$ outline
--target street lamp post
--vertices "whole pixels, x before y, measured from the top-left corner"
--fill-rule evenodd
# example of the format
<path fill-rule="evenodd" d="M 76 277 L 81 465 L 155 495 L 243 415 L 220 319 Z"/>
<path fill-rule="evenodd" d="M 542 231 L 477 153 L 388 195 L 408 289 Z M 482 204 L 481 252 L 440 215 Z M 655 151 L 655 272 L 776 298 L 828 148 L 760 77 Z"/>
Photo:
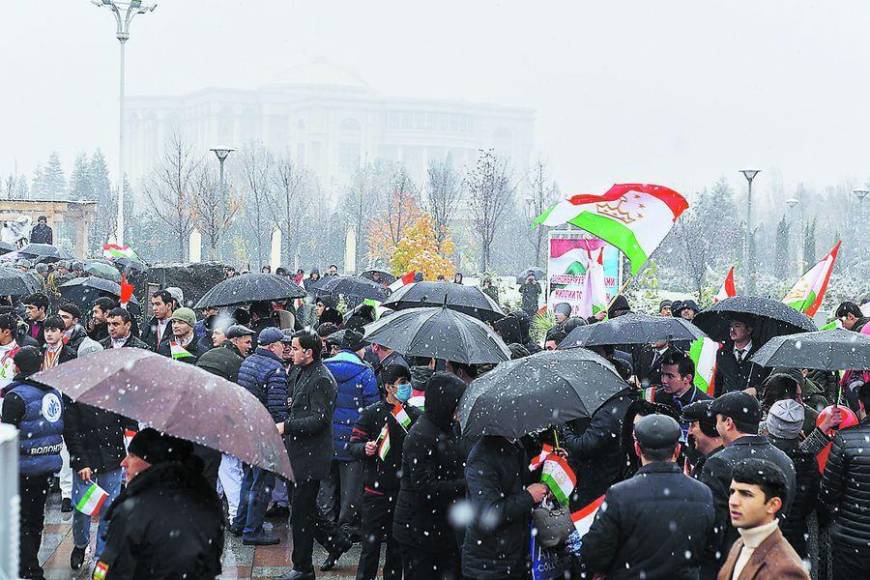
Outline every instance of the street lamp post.
<path fill-rule="evenodd" d="M 217 147 L 209 149 L 216 154 L 216 156 L 219 162 L 219 173 L 220 191 L 222 204 L 226 207 L 226 193 L 224 175 L 224 163 L 229 154 L 234 151 L 234 149 L 225 147 Z"/>
<path fill-rule="evenodd" d="M 760 170 L 749 169 L 740 170 L 747 180 L 748 186 L 747 209 L 746 226 L 747 228 L 745 241 L 746 245 L 746 251 L 744 255 L 747 265 L 747 294 L 751 296 L 755 294 L 755 260 L 753 242 L 753 236 L 751 216 L 752 202 L 752 182 Z"/>
<path fill-rule="evenodd" d="M 870 190 L 864 189 L 856 189 L 852 191 L 859 201 L 859 212 L 860 224 L 858 233 L 862 235 L 866 222 L 864 206 L 864 201 L 868 194 L 870 194 Z M 867 269 L 866 262 L 862 269 L 862 273 L 866 279 Z"/>
<path fill-rule="evenodd" d="M 795 227 L 800 227 L 800 223 L 798 222 L 795 209 L 800 205 L 800 200 L 796 198 L 790 198 L 785 201 L 787 208 L 787 219 L 789 226 L 789 245 L 794 244 L 794 249 L 790 252 L 789 261 L 794 258 L 795 264 L 794 264 L 799 276 L 801 273 L 801 253 L 799 232 L 796 232 Z"/>
<path fill-rule="evenodd" d="M 155 11 L 156 3 L 145 4 L 140 0 L 91 0 L 91 3 L 99 7 L 108 7 L 112 12 L 116 21 L 116 36 L 120 45 L 120 79 L 119 102 L 119 168 L 117 180 L 118 200 L 116 235 L 116 240 L 119 245 L 123 245 L 124 229 L 124 120 L 125 82 L 125 45 L 130 36 L 130 26 L 133 19 L 136 15 Z"/>

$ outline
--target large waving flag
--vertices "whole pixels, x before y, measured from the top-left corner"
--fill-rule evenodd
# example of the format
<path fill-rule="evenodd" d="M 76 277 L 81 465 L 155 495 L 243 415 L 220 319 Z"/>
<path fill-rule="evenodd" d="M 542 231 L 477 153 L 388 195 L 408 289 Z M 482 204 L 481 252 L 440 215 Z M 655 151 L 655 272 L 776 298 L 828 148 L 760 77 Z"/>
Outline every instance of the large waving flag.
<path fill-rule="evenodd" d="M 734 267 L 731 266 L 722 285 L 717 293 L 713 298 L 713 303 L 716 303 L 730 297 L 736 296 L 736 288 L 734 278 Z"/>
<path fill-rule="evenodd" d="M 569 223 L 589 232 L 621 250 L 630 259 L 632 275 L 636 274 L 667 234 L 676 220 L 688 207 L 688 202 L 678 192 L 663 186 L 648 184 L 616 184 L 603 195 L 576 195 L 558 203 L 537 217 L 534 223 L 538 225 L 556 226 Z"/>
<path fill-rule="evenodd" d="M 820 261 L 801 277 L 783 299 L 787 305 L 811 317 L 815 315 L 822 303 L 838 253 L 841 244 L 839 240 L 830 252 Z"/>
<path fill-rule="evenodd" d="M 718 351 L 721 347 L 720 343 L 706 337 L 702 337 L 693 341 L 690 345 L 689 356 L 695 364 L 695 372 L 693 380 L 693 384 L 700 390 L 713 397 L 714 390 L 714 378 L 716 370 L 716 356 Z"/>
<path fill-rule="evenodd" d="M 127 245 L 120 245 L 107 243 L 103 245 L 103 253 L 105 257 L 109 259 L 124 258 L 139 260 L 139 258 L 135 252 Z"/>
<path fill-rule="evenodd" d="M 594 316 L 599 312 L 607 310 L 608 303 L 603 266 L 603 248 L 600 252 L 597 260 L 590 259 L 584 282 L 580 305 L 579 306 L 579 313 L 582 317 L 587 318 Z"/>

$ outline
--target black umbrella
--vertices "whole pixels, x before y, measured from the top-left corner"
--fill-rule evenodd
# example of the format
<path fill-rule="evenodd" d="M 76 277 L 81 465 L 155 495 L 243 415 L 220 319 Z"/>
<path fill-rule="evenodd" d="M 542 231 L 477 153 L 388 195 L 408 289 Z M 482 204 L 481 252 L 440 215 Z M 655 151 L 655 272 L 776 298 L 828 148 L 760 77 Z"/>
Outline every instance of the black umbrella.
<path fill-rule="evenodd" d="M 27 274 L 18 270 L 7 268 L 0 268 L 0 296 L 25 296 L 37 292 L 39 289 L 34 279 Z"/>
<path fill-rule="evenodd" d="M 197 309 L 235 305 L 259 301 L 265 301 L 282 300 L 306 297 L 305 291 L 297 285 L 283 277 L 271 274 L 251 273 L 229 278 L 212 287 L 197 303 L 195 307 Z"/>
<path fill-rule="evenodd" d="M 113 260 L 114 264 L 124 269 L 133 270 L 144 271 L 148 269 L 147 265 L 134 259 L 125 257 L 120 257 Z"/>
<path fill-rule="evenodd" d="M 72 259 L 76 258 L 72 254 L 53 245 L 45 244 L 36 244 L 32 243 L 26 245 L 17 252 L 23 256 L 30 259 L 35 259 L 40 262 L 48 262 Z"/>
<path fill-rule="evenodd" d="M 870 368 L 870 337 L 844 329 L 834 329 L 775 337 L 768 341 L 751 359 L 754 363 L 767 367 L 781 367 L 822 370 L 865 369 Z"/>
<path fill-rule="evenodd" d="M 98 297 L 110 297 L 119 298 L 121 289 L 119 284 L 96 276 L 87 276 L 73 279 L 61 285 L 58 290 L 63 298 L 87 310 Z M 128 307 L 131 313 L 138 314 L 140 311 L 140 307 L 135 297 L 131 297 Z"/>
<path fill-rule="evenodd" d="M 636 313 L 629 313 L 606 321 L 574 328 L 559 345 L 560 349 L 601 345 L 638 344 L 647 344 L 665 340 L 670 341 L 692 341 L 705 335 L 692 323 L 681 318 L 667 317 Z"/>
<path fill-rule="evenodd" d="M 499 363 L 510 359 L 510 350 L 491 328 L 477 319 L 442 306 L 442 308 L 416 308 L 398 311 L 385 318 L 365 326 L 365 341 L 382 345 L 407 355 L 428 357 L 469 364 Z"/>
<path fill-rule="evenodd" d="M 326 276 L 306 288 L 312 296 L 328 296 L 336 298 L 343 295 L 348 305 L 352 307 L 368 299 L 384 302 L 389 294 L 388 290 L 379 284 L 365 278 L 354 276 Z"/>
<path fill-rule="evenodd" d="M 542 268 L 535 266 L 526 269 L 522 275 L 517 276 L 517 284 L 523 284 L 526 280 L 529 274 L 533 274 L 536 280 L 540 281 L 545 279 L 546 275 L 545 271 Z"/>
<path fill-rule="evenodd" d="M 13 244 L 5 242 L 0 241 L 0 254 L 4 254 L 10 252 L 16 251 L 17 247 Z"/>
<path fill-rule="evenodd" d="M 542 351 L 531 356 L 499 364 L 496 368 L 471 383 L 465 392 L 459 406 L 459 418 L 463 436 L 473 437 L 485 435 L 494 435 L 517 439 L 527 434 L 575 419 L 589 417 L 606 401 L 629 386 L 617 373 L 611 364 L 598 355 L 585 349 L 573 349 L 565 351 Z"/>
<path fill-rule="evenodd" d="M 369 270 L 362 273 L 360 277 L 370 280 L 374 281 L 374 275 L 376 274 L 380 277 L 379 283 L 390 285 L 397 279 L 394 275 L 388 272 L 381 270 Z"/>
<path fill-rule="evenodd" d="M 120 282 L 120 273 L 114 265 L 107 261 L 101 260 L 93 260 L 85 260 L 83 268 L 84 272 L 89 275 L 101 278 L 118 283 Z"/>
<path fill-rule="evenodd" d="M 750 317 L 754 319 L 753 332 L 753 339 L 762 344 L 775 336 L 816 331 L 817 327 L 809 317 L 779 301 L 758 297 L 737 296 L 725 299 L 707 308 L 695 316 L 692 322 L 712 339 L 719 342 L 728 341 L 730 324 L 735 318 Z"/>
<path fill-rule="evenodd" d="M 406 285 L 395 292 L 384 302 L 383 306 L 398 310 L 413 308 L 446 306 L 447 308 L 461 312 L 487 322 L 497 320 L 505 316 L 499 305 L 477 287 L 443 282 L 427 282 L 423 281 Z"/>

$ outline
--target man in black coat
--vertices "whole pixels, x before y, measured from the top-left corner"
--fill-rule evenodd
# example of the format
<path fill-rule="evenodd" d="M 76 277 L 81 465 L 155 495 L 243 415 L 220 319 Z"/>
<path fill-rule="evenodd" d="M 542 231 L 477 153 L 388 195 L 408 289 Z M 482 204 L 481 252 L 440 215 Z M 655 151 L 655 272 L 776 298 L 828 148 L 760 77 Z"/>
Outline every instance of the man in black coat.
<path fill-rule="evenodd" d="M 47 225 L 47 216 L 39 216 L 37 225 L 31 229 L 30 238 L 30 243 L 37 244 L 53 244 L 53 229 Z"/>
<path fill-rule="evenodd" d="M 711 492 L 705 485 L 686 476 L 675 462 L 680 450 L 681 427 L 673 418 L 663 415 L 650 415 L 640 419 L 634 429 L 634 448 L 643 465 L 632 478 L 614 485 L 609 489 L 590 529 L 582 538 L 581 561 L 588 573 L 605 575 L 610 580 L 638 578 L 696 579 L 698 575 L 700 560 L 713 529 L 714 517 Z"/>
<path fill-rule="evenodd" d="M 526 579 L 530 575 L 529 546 L 530 520 L 533 507 L 541 502 L 548 492 L 547 485 L 540 483 L 534 483 L 528 468 L 529 458 L 520 442 L 512 442 L 503 437 L 485 436 L 478 440 L 470 451 L 465 470 L 469 501 L 473 507 L 474 519 L 466 531 L 462 548 L 462 573 L 465 578 L 488 579 Z"/>
<path fill-rule="evenodd" d="M 96 341 L 101 342 L 109 337 L 107 319 L 108 313 L 117 306 L 116 302 L 112 299 L 108 297 L 100 297 L 93 302 L 91 309 L 91 316 L 87 323 L 86 329 L 89 337 Z"/>
<path fill-rule="evenodd" d="M 426 387 L 426 405 L 424 413 L 411 428 L 404 442 L 400 486 L 393 522 L 393 535 L 401 547 L 404 578 L 423 580 L 460 577 L 459 552 L 455 536 L 448 522 L 448 513 L 453 503 L 464 495 L 466 487 L 463 469 L 463 456 L 453 426 L 455 412 L 466 385 L 458 376 L 445 372 L 435 372 Z"/>
<path fill-rule="evenodd" d="M 166 290 L 160 290 L 153 293 L 150 298 L 151 306 L 154 313 L 153 317 L 142 328 L 140 337 L 142 341 L 149 345 L 150 349 L 156 352 L 162 343 L 170 341 L 173 335 L 170 321 L 172 313 L 179 306 L 173 296 Z"/>
<path fill-rule="evenodd" d="M 870 484 L 870 454 L 867 449 L 870 432 L 870 382 L 859 388 L 858 394 L 860 425 L 839 430 L 835 436 L 822 479 L 820 495 L 820 500 L 835 511 L 831 535 L 833 570 L 835 578 L 857 579 L 866 575 L 870 558 L 870 512 L 868 508 Z"/>
<path fill-rule="evenodd" d="M 128 453 L 120 465 L 125 468 L 127 485 L 105 515 L 109 521 L 105 546 L 94 570 L 94 578 L 127 578 L 141 580 L 160 578 L 213 578 L 221 574 L 221 558 L 224 542 L 222 509 L 214 489 L 201 475 L 201 462 L 194 456 L 191 443 L 158 432 L 151 428 L 140 431 L 130 442 Z"/>
<path fill-rule="evenodd" d="M 284 436 L 295 478 L 292 494 L 292 511 L 291 522 L 293 545 L 292 560 L 294 569 L 282 580 L 313 580 L 315 576 L 312 561 L 314 536 L 331 552 L 346 551 L 347 545 L 332 545 L 339 542 L 346 544 L 347 538 L 330 538 L 328 533 L 316 519 L 316 502 L 321 480 L 327 477 L 329 472 L 333 445 L 332 423 L 338 389 L 335 380 L 321 361 L 322 345 L 320 337 L 308 331 L 299 331 L 292 335 L 291 344 L 293 367 L 289 377 L 290 409 L 288 418 L 282 423 L 277 424 L 278 432 Z"/>
<path fill-rule="evenodd" d="M 753 339 L 753 332 L 754 318 L 750 316 L 743 316 L 735 314 L 730 326 L 729 339 L 716 353 L 716 370 L 714 375 L 715 395 L 718 396 L 725 393 L 750 389 L 759 389 L 763 381 L 770 373 L 770 369 L 761 366 L 751 361 L 752 356 L 761 348 L 762 344 L 758 341 Z M 749 393 L 755 394 L 753 390 Z"/>
<path fill-rule="evenodd" d="M 622 431 L 622 426 L 628 407 L 637 397 L 635 389 L 627 388 L 606 402 L 594 412 L 586 428 L 582 430 L 570 428 L 563 437 L 563 447 L 567 450 L 569 463 L 582 484 L 577 486 L 571 500 L 572 511 L 584 507 L 599 497 L 615 482 L 620 478 L 622 471 L 622 449 L 619 435 Z"/>
<path fill-rule="evenodd" d="M 717 538 L 711 551 L 702 562 L 702 573 L 706 574 L 711 570 L 719 570 L 738 536 L 737 530 L 731 524 L 728 504 L 733 467 L 744 459 L 753 458 L 764 459 L 777 465 L 786 477 L 788 494 L 783 503 L 782 517 L 786 517 L 795 493 L 796 479 L 795 469 L 791 459 L 782 451 L 778 449 L 766 438 L 757 434 L 761 416 L 760 405 L 753 395 L 740 391 L 723 394 L 711 404 L 710 413 L 716 415 L 717 429 L 725 444 L 725 448 L 707 459 L 698 479 L 711 489 L 716 510 Z"/>
<path fill-rule="evenodd" d="M 145 350 L 152 350 L 147 344 L 132 334 L 132 318 L 129 312 L 125 308 L 115 307 L 107 315 L 107 321 L 109 336 L 100 342 L 104 349 L 117 348 L 139 348 Z"/>
<path fill-rule="evenodd" d="M 195 336 L 194 328 L 196 323 L 196 316 L 192 309 L 184 307 L 175 309 L 170 317 L 170 327 L 169 338 L 160 342 L 156 351 L 159 354 L 187 364 L 195 364 L 202 353 Z"/>
<path fill-rule="evenodd" d="M 252 344 L 253 330 L 241 325 L 232 325 L 227 329 L 224 342 L 219 346 L 209 350 L 200 355 L 197 361 L 197 366 L 229 381 L 237 383 L 239 371 L 243 361 L 250 351 Z"/>

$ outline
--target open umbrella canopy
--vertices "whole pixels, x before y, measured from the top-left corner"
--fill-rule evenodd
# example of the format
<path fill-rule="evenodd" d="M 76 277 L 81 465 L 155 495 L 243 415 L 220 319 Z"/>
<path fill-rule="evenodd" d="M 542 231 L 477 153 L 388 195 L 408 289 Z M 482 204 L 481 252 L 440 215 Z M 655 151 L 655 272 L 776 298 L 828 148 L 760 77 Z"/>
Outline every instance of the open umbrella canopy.
<path fill-rule="evenodd" d="M 0 269 L 0 296 L 26 296 L 34 293 L 39 290 L 38 286 L 32 276 L 18 270 L 4 267 Z"/>
<path fill-rule="evenodd" d="M 87 274 L 117 283 L 120 283 L 120 272 L 110 262 L 99 260 L 88 260 L 84 262 L 83 270 Z"/>
<path fill-rule="evenodd" d="M 529 274 L 534 274 L 536 281 L 541 281 L 545 279 L 546 275 L 545 271 L 541 268 L 536 266 L 532 266 L 523 271 L 520 275 L 517 276 L 517 283 L 520 284 L 524 283 Z"/>
<path fill-rule="evenodd" d="M 0 241 L 0 254 L 3 254 L 15 251 L 17 250 L 17 247 L 13 244 L 5 242 Z"/>
<path fill-rule="evenodd" d="M 197 303 L 195 307 L 197 309 L 235 305 L 259 301 L 265 301 L 282 300 L 306 297 L 306 292 L 297 285 L 283 277 L 271 274 L 253 273 L 228 278 L 211 288 Z"/>
<path fill-rule="evenodd" d="M 816 331 L 817 327 L 810 318 L 780 301 L 758 297 L 735 296 L 720 301 L 697 314 L 692 322 L 712 339 L 719 342 L 725 342 L 729 337 L 730 322 L 736 317 L 752 317 L 755 321 L 753 329 L 753 340 L 757 339 L 762 343 L 776 336 Z"/>
<path fill-rule="evenodd" d="M 379 283 L 388 285 L 393 283 L 397 278 L 392 274 L 388 272 L 381 270 L 369 270 L 362 273 L 360 277 L 373 281 L 375 281 L 375 273 L 379 278 Z"/>
<path fill-rule="evenodd" d="M 97 298 L 105 296 L 120 298 L 120 285 L 104 278 L 93 276 L 75 278 L 61 285 L 58 290 L 63 298 L 87 310 Z M 140 308 L 137 299 L 132 296 L 129 307 L 130 311 L 135 314 L 139 312 Z"/>
<path fill-rule="evenodd" d="M 365 278 L 354 276 L 328 276 L 320 279 L 306 288 L 312 296 L 328 296 L 336 298 L 343 296 L 350 307 L 357 305 L 367 299 L 384 302 L 389 294 L 388 290 L 379 284 Z"/>
<path fill-rule="evenodd" d="M 527 357 L 500 364 L 493 370 L 472 382 L 465 392 L 459 406 L 459 418 L 463 436 L 472 437 L 494 435 L 517 439 L 527 434 L 575 419 L 589 417 L 606 401 L 629 386 L 617 373 L 611 364 L 598 355 L 585 349 L 573 349 L 562 351 L 543 351 Z"/>
<path fill-rule="evenodd" d="M 193 365 L 185 364 L 149 351 L 133 348 L 111 349 L 79 358 L 33 376 L 33 380 L 55 387 L 75 401 L 118 413 L 164 432 L 238 457 L 246 463 L 258 466 L 293 480 L 290 463 L 282 440 L 269 413 L 257 398 L 241 387 Z"/>
<path fill-rule="evenodd" d="M 75 258 L 72 254 L 53 245 L 45 244 L 36 244 L 32 243 L 26 245 L 17 252 L 22 256 L 31 259 L 37 259 L 38 261 L 47 262 L 71 259 Z"/>
<path fill-rule="evenodd" d="M 785 367 L 803 369 L 825 370 L 866 369 L 870 368 L 870 337 L 844 329 L 835 329 L 814 332 L 802 333 L 776 337 L 767 342 L 752 358 L 752 362 L 767 367 Z"/>
<path fill-rule="evenodd" d="M 131 258 L 125 257 L 121 257 L 113 259 L 113 263 L 117 266 L 119 266 L 123 269 L 137 271 L 144 271 L 148 269 L 148 266 L 142 262 L 136 260 Z"/>
<path fill-rule="evenodd" d="M 505 316 L 503 311 L 494 301 L 477 287 L 443 282 L 428 282 L 424 281 L 406 285 L 395 292 L 384 302 L 384 306 L 396 310 L 401 310 L 410 308 L 437 307 L 445 306 L 450 309 L 455 310 L 487 322 L 495 321 Z"/>
<path fill-rule="evenodd" d="M 605 345 L 634 344 L 647 344 L 665 340 L 670 341 L 691 341 L 705 336 L 703 332 L 690 322 L 680 318 L 657 316 L 638 313 L 630 313 L 606 321 L 574 328 L 559 345 L 559 349 Z"/>
<path fill-rule="evenodd" d="M 489 326 L 470 316 L 445 307 L 437 308 L 417 308 L 398 311 L 364 327 L 366 341 L 385 346 L 406 355 L 428 357 L 469 364 L 499 363 L 510 359 L 510 350 Z"/>

